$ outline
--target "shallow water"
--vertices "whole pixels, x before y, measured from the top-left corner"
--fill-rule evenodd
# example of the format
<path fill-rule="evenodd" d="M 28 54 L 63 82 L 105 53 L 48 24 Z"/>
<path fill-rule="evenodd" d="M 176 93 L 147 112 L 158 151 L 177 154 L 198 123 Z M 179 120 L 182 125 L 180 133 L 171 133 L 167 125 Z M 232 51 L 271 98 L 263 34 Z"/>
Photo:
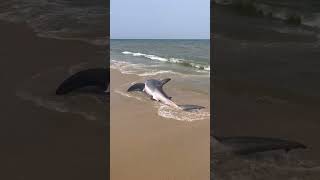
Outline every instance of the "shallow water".
<path fill-rule="evenodd" d="M 209 40 L 111 40 L 111 60 L 110 64 L 112 69 L 116 69 L 125 74 L 132 74 L 147 78 L 148 77 L 158 77 L 162 78 L 169 77 L 176 77 L 176 80 L 180 80 L 181 82 L 186 81 L 186 84 L 193 85 L 192 89 L 208 94 L 209 94 L 210 74 L 210 58 L 209 49 L 210 47 Z"/>
<path fill-rule="evenodd" d="M 143 64 L 147 66 L 151 66 L 150 70 L 170 70 L 174 72 L 178 72 L 190 74 L 207 74 L 210 70 L 210 60 L 209 56 L 210 44 L 209 40 L 160 40 L 111 40 L 111 60 L 116 61 L 122 62 L 122 61 L 133 64 Z"/>
<path fill-rule="evenodd" d="M 238 29 L 243 26 L 250 31 L 254 29 L 262 31 L 272 31 L 280 33 L 283 35 L 288 35 L 292 34 L 304 36 L 315 36 L 319 41 L 320 29 L 320 18 L 319 14 L 320 10 L 320 2 L 313 0 L 304 1 L 294 0 L 282 0 L 278 1 L 272 0 L 257 0 L 253 1 L 239 0 L 215 0 L 213 6 L 219 8 L 225 8 L 224 11 L 228 11 L 233 13 L 233 20 L 225 19 L 228 23 L 234 23 Z M 232 5 L 238 4 L 240 2 L 244 3 L 245 2 L 251 2 L 247 8 L 243 5 L 243 9 L 239 8 L 235 8 Z M 252 37 L 255 37 L 255 34 L 251 34 Z M 297 39 L 291 39 L 291 41 L 295 41 Z M 309 37 L 303 37 L 307 40 Z M 222 28 L 221 27 L 220 23 L 218 28 Z M 216 14 L 219 16 L 220 12 Z"/>
<path fill-rule="evenodd" d="M 105 45 L 107 42 L 107 31 L 109 24 L 107 24 L 108 20 L 109 11 L 107 7 L 107 1 L 101 0 L 84 1 L 80 0 L 11 0 L 0 2 L 0 19 L 6 21 L 22 23 L 25 23 L 31 27 L 39 36 L 62 39 L 74 39 L 81 40 L 98 45 Z"/>
<path fill-rule="evenodd" d="M 149 96 L 148 96 L 143 92 L 127 92 L 128 87 L 129 87 L 134 83 L 140 82 L 144 82 L 147 78 L 142 78 L 138 80 L 131 83 L 125 83 L 120 86 L 115 88 L 114 92 L 123 96 L 126 98 L 129 98 L 137 103 L 143 103 L 147 106 L 151 106 L 153 110 L 152 113 L 156 114 L 164 119 L 170 120 L 186 121 L 190 121 L 205 120 L 210 118 L 210 114 L 209 99 L 207 99 L 208 96 L 201 93 L 183 90 L 181 86 L 174 86 L 173 84 L 176 82 L 169 82 L 171 85 L 165 85 L 164 89 L 169 91 L 170 95 L 172 95 L 175 102 L 179 104 L 188 104 L 193 103 L 191 104 L 201 105 L 205 106 L 205 109 L 198 110 L 190 112 L 184 111 L 165 105 L 160 102 L 151 100 Z M 158 76 L 147 77 L 150 78 L 156 78 L 160 79 L 160 77 Z M 112 81 L 111 84 L 112 87 Z"/>
<path fill-rule="evenodd" d="M 76 72 L 92 67 L 96 67 L 96 65 L 91 64 L 83 62 L 69 67 L 57 67 L 45 70 L 41 72 L 36 73 L 31 77 L 25 78 L 23 82 L 17 86 L 16 92 L 16 96 L 26 101 L 33 103 L 35 106 L 59 113 L 67 113 L 75 115 L 80 116 L 88 120 L 99 120 L 104 121 L 106 116 L 105 116 L 107 97 L 105 94 L 96 94 L 76 92 L 71 93 L 67 95 L 59 96 L 54 93 L 56 89 L 64 79 L 72 75 Z"/>

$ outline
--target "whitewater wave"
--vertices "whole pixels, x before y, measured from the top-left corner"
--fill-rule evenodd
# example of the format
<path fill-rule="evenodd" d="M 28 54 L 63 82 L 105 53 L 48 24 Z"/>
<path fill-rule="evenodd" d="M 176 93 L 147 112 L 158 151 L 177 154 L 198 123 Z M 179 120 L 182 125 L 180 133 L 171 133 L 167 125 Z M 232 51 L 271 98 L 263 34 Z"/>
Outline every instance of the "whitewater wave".
<path fill-rule="evenodd" d="M 171 119 L 181 121 L 191 122 L 194 121 L 209 119 L 210 117 L 210 112 L 208 112 L 205 110 L 199 110 L 193 111 L 187 112 L 189 111 L 183 111 L 179 109 L 162 104 L 158 102 L 154 102 L 154 106 L 157 110 L 158 116 L 162 117 L 166 119 Z M 139 94 L 128 93 L 123 89 L 124 90 L 116 89 L 118 90 L 114 90 L 114 92 L 123 96 L 127 98 L 133 98 L 140 101 L 147 101 Z"/>
<path fill-rule="evenodd" d="M 123 51 L 122 54 L 130 55 L 138 57 L 144 57 L 148 59 L 157 61 L 173 63 L 178 64 L 185 66 L 194 68 L 206 71 L 210 71 L 210 65 L 207 65 L 195 63 L 193 61 L 189 60 L 182 59 L 176 58 L 168 58 L 160 57 L 155 55 L 151 55 L 138 52 Z"/>
<path fill-rule="evenodd" d="M 281 20 L 286 21 L 291 18 L 294 18 L 302 24 L 308 26 L 320 28 L 320 16 L 319 18 L 320 3 L 316 1 L 312 0 L 302 3 L 298 0 L 279 1 L 269 0 L 258 0 L 254 1 L 240 0 L 213 0 L 214 3 L 219 5 L 228 6 L 238 5 L 243 6 L 244 10 L 247 8 L 254 8 L 258 15 L 262 15 L 265 17 L 270 17 Z"/>
<path fill-rule="evenodd" d="M 82 110 L 84 109 L 78 109 L 67 103 L 64 103 L 61 99 L 60 101 L 56 99 L 52 98 L 47 98 L 31 94 L 31 93 L 28 92 L 18 91 L 16 92 L 16 96 L 26 101 L 28 101 L 33 102 L 36 106 L 45 108 L 46 109 L 59 112 L 62 113 L 70 113 L 82 116 L 83 117 L 88 120 L 97 120 L 98 115 L 92 112 L 86 112 Z"/>
<path fill-rule="evenodd" d="M 165 119 L 169 119 L 181 121 L 192 122 L 192 121 L 205 120 L 210 118 L 210 115 L 209 108 L 191 111 L 183 111 L 183 110 L 168 106 L 157 101 L 152 101 L 143 93 L 135 92 L 137 93 L 127 92 L 128 87 L 129 87 L 134 84 L 139 82 L 143 82 L 144 77 L 143 79 L 129 83 L 122 84 L 122 85 L 113 90 L 113 92 L 118 94 L 126 98 L 129 98 L 137 100 L 144 103 L 152 103 L 152 108 L 153 106 L 156 110 L 155 114 L 156 113 L 161 117 Z"/>
<path fill-rule="evenodd" d="M 192 112 L 187 111 L 183 111 L 179 109 L 175 108 L 163 104 L 157 105 L 159 104 L 154 105 L 158 108 L 158 115 L 164 118 L 168 119 L 172 119 L 180 121 L 185 121 L 189 122 L 208 119 L 210 118 L 210 113 L 204 110 L 190 111 Z"/>
<path fill-rule="evenodd" d="M 38 107 L 44 108 L 48 110 L 57 112 L 62 113 L 68 113 L 81 116 L 88 120 L 105 120 L 105 112 L 106 98 L 104 95 L 98 94 L 96 95 L 81 93 L 68 96 L 58 96 L 55 94 L 55 90 L 65 77 L 67 77 L 71 74 L 83 68 L 89 67 L 89 65 L 84 63 L 79 64 L 74 66 L 68 67 L 56 67 L 51 69 L 47 69 L 37 73 L 26 79 L 22 83 L 18 85 L 16 92 L 15 91 L 16 96 L 25 101 L 29 102 Z"/>
<path fill-rule="evenodd" d="M 107 43 L 106 22 L 105 24 L 108 10 L 102 2 L 104 1 L 81 2 L 74 0 L 21 0 L 8 0 L 0 3 L 0 19 L 6 21 L 17 23 L 25 23 L 34 30 L 34 31 L 38 36 L 59 39 L 68 39 L 85 41 L 86 42 L 97 45 L 106 45 Z"/>
<path fill-rule="evenodd" d="M 111 60 L 110 68 L 113 69 L 119 70 L 122 74 L 134 74 L 139 75 L 146 72 L 147 68 L 147 66 L 143 64 L 135 64 L 124 61 Z"/>
<path fill-rule="evenodd" d="M 130 63 L 125 61 L 111 60 L 110 68 L 113 69 L 120 71 L 123 74 L 136 75 L 142 77 L 146 77 L 159 75 L 164 74 L 169 74 L 178 76 L 183 77 L 207 77 L 211 75 L 207 72 L 209 71 L 199 70 L 195 71 L 200 74 L 185 74 L 180 72 L 176 72 L 171 70 L 160 70 L 158 65 L 152 65 L 138 64 Z"/>

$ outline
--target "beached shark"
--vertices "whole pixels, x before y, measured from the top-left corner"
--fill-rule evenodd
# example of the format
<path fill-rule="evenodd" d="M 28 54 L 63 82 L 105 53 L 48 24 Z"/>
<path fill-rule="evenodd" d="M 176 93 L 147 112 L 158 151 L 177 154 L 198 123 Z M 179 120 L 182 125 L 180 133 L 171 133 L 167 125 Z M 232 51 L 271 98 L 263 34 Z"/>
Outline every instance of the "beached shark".
<path fill-rule="evenodd" d="M 58 95 L 62 95 L 67 94 L 76 90 L 83 89 L 87 89 L 90 93 L 94 92 L 95 93 L 109 94 L 109 70 L 105 68 L 92 68 L 94 69 L 89 69 L 78 72 L 74 74 L 62 82 L 60 86 L 57 88 L 56 93 Z"/>
<path fill-rule="evenodd" d="M 144 92 L 151 97 L 152 100 L 155 100 L 167 105 L 173 107 L 183 110 L 188 111 L 200 109 L 204 108 L 204 107 L 196 105 L 178 105 L 174 102 L 172 101 L 172 97 L 168 96 L 163 90 L 162 86 L 171 80 L 170 78 L 169 78 L 161 80 L 151 79 L 146 80 L 144 83 L 136 83 L 131 86 L 127 91 L 129 92 L 134 91 L 142 91 Z"/>
<path fill-rule="evenodd" d="M 245 155 L 263 152 L 278 150 L 284 150 L 287 152 L 293 149 L 306 148 L 306 146 L 302 144 L 297 142 L 274 138 L 252 137 L 239 136 L 233 137 L 224 137 L 216 136 L 211 134 L 213 149 L 214 153 L 223 154 L 228 154 Z M 102 92 L 107 95 L 109 91 L 109 71 L 104 68 L 98 68 L 96 69 L 90 69 L 78 72 L 66 79 L 56 90 L 56 94 L 60 95 L 67 94 L 73 91 L 83 88 L 90 87 L 94 87 Z M 151 98 L 155 100 L 160 101 L 171 106 L 179 108 L 185 110 L 200 109 L 204 107 L 193 105 L 178 105 L 171 100 L 172 98 L 170 97 L 163 91 L 162 86 L 167 83 L 171 79 L 167 79 L 159 80 L 151 79 L 144 82 L 146 83 L 137 83 L 131 86 L 127 91 L 143 91 L 147 94 L 151 96 Z M 91 93 L 96 91 L 89 90 Z"/>
<path fill-rule="evenodd" d="M 211 136 L 212 142 L 211 142 L 213 150 L 214 153 L 219 154 L 225 154 L 246 155 L 270 151 L 281 150 L 285 150 L 285 152 L 288 152 L 293 149 L 304 149 L 307 147 L 306 146 L 298 142 L 280 139 L 276 138 L 254 137 L 238 136 L 240 137 L 223 137 Z"/>

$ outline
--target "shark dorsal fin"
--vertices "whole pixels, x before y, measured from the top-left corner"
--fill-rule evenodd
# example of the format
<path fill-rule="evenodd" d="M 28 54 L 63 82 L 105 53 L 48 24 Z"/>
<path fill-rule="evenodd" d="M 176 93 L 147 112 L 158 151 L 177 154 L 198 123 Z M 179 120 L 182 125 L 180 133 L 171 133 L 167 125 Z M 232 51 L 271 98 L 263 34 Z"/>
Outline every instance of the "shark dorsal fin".
<path fill-rule="evenodd" d="M 171 79 L 170 78 L 166 78 L 166 79 L 161 80 L 162 85 L 163 85 L 170 81 Z"/>

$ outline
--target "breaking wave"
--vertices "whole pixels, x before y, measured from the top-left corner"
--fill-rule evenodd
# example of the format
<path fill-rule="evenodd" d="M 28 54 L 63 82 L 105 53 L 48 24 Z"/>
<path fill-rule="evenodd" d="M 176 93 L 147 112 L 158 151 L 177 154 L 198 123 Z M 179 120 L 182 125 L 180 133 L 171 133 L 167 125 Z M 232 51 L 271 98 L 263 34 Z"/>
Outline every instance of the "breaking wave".
<path fill-rule="evenodd" d="M 200 70 L 194 71 L 198 73 L 199 74 L 185 74 L 180 72 L 176 72 L 172 70 L 165 70 L 157 69 L 160 67 L 157 65 L 152 65 L 138 64 L 132 63 L 125 61 L 111 60 L 110 68 L 113 69 L 119 70 L 122 74 L 132 74 L 137 75 L 142 77 L 149 76 L 154 76 L 158 75 L 165 74 L 177 75 L 183 77 L 187 76 L 188 77 L 194 76 L 201 77 L 201 76 L 206 77 L 210 75 L 208 72 L 209 71 L 202 71 Z"/>
<path fill-rule="evenodd" d="M 106 5 L 106 1 L 99 0 L 95 0 L 88 2 L 73 0 L 8 0 L 0 3 L 0 19 L 6 21 L 17 23 L 26 23 L 38 36 L 59 39 L 69 39 L 85 41 L 86 42 L 97 45 L 104 45 L 108 44 L 106 31 L 107 27 L 106 19 L 107 21 L 108 10 Z"/>
<path fill-rule="evenodd" d="M 319 13 L 320 9 L 320 5 L 319 1 L 313 0 L 309 0 L 302 3 L 298 0 L 285 0 L 281 1 L 273 0 L 258 0 L 254 1 L 246 0 L 213 0 L 213 3 L 220 5 L 227 6 L 235 6 L 244 13 L 247 13 L 251 15 L 255 15 L 267 17 L 270 17 L 281 20 L 291 23 L 296 23 L 314 27 L 320 28 Z"/>
<path fill-rule="evenodd" d="M 142 57 L 144 57 L 151 60 L 165 62 L 171 63 L 178 64 L 189 67 L 199 69 L 199 70 L 210 71 L 210 65 L 208 65 L 196 63 L 194 61 L 190 60 L 181 59 L 177 58 L 168 58 L 160 57 L 155 55 L 151 55 L 138 52 L 137 53 L 133 52 L 125 51 L 121 53 L 123 54 L 135 56 Z"/>

